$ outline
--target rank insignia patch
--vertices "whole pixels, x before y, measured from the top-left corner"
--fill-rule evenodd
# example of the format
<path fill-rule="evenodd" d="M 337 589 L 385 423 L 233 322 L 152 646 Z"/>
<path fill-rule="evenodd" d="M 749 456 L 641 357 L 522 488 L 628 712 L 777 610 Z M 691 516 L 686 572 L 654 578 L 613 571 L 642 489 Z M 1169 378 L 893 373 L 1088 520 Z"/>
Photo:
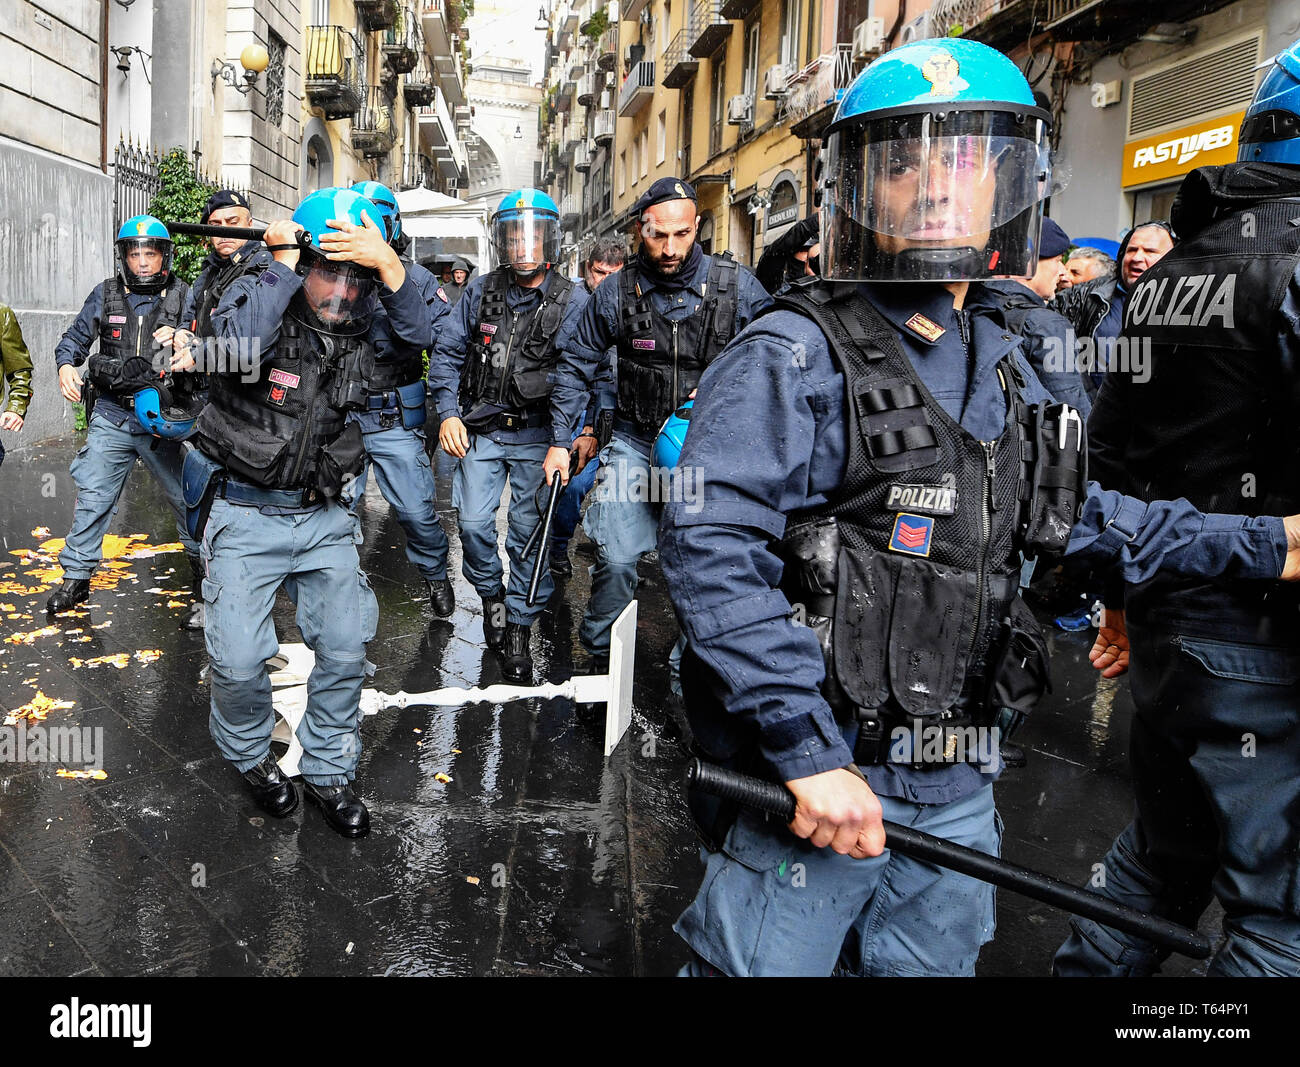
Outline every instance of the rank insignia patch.
<path fill-rule="evenodd" d="M 920 313 L 915 313 L 904 325 L 926 340 L 934 343 L 947 331 Z"/>
<path fill-rule="evenodd" d="M 930 518 L 901 513 L 897 517 L 888 548 L 897 552 L 919 556 L 928 556 L 930 551 L 934 520 Z"/>
<path fill-rule="evenodd" d="M 268 399 L 273 403 L 277 405 L 283 406 L 286 394 L 286 387 L 278 385 L 273 385 L 270 390 Z"/>

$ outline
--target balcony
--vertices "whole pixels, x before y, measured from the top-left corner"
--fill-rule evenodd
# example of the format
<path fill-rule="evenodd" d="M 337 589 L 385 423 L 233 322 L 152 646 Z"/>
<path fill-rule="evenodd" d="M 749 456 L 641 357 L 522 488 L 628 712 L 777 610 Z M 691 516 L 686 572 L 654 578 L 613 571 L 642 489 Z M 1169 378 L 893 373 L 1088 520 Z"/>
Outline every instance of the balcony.
<path fill-rule="evenodd" d="M 618 114 L 625 117 L 637 114 L 649 104 L 653 96 L 655 80 L 655 63 L 650 61 L 642 61 L 635 64 L 625 80 L 619 95 Z"/>
<path fill-rule="evenodd" d="M 423 52 L 423 41 L 418 22 L 410 8 L 404 8 L 398 21 L 384 31 L 381 46 L 381 51 L 389 68 L 396 74 L 405 74 L 413 70 Z"/>
<path fill-rule="evenodd" d="M 725 0 L 721 5 L 721 12 L 724 17 L 730 20 L 743 20 L 752 12 L 760 6 L 761 0 Z M 969 4 L 969 0 L 963 1 Z"/>
<path fill-rule="evenodd" d="M 592 133 L 595 143 L 599 146 L 607 146 L 611 144 L 615 136 L 616 117 L 612 108 L 595 112 L 592 121 Z"/>
<path fill-rule="evenodd" d="M 466 165 L 465 149 L 457 135 L 444 94 L 438 89 L 431 105 L 420 108 L 417 116 L 421 143 L 434 158 L 437 169 L 446 177 L 456 177 Z"/>
<path fill-rule="evenodd" d="M 359 41 L 351 32 L 339 26 L 313 26 L 307 28 L 305 55 L 305 91 L 311 106 L 322 108 L 327 121 L 352 116 L 363 103 L 363 88 L 360 82 L 360 72 L 364 66 L 364 55 Z"/>
<path fill-rule="evenodd" d="M 591 153 L 587 143 L 580 143 L 575 151 L 573 161 L 573 166 L 575 170 L 581 173 L 588 173 L 591 168 Z"/>
<path fill-rule="evenodd" d="M 431 103 L 436 89 L 431 63 L 426 55 L 421 52 L 414 68 L 407 76 L 402 86 L 404 98 L 408 108 L 426 106 Z"/>
<path fill-rule="evenodd" d="M 562 33 L 572 34 L 578 27 L 580 18 L 576 5 L 571 3 L 565 10 L 561 16 L 559 22 L 559 31 Z"/>
<path fill-rule="evenodd" d="M 439 58 L 451 55 L 454 50 L 452 44 L 447 12 L 446 0 L 421 0 L 421 25 L 427 49 L 430 55 L 436 62 Z"/>
<path fill-rule="evenodd" d="M 646 7 L 650 0 L 627 0 L 626 4 L 620 4 L 619 11 L 619 18 L 625 22 L 634 22 L 638 21 L 640 14 Z"/>
<path fill-rule="evenodd" d="M 680 88 L 690 83 L 695 76 L 700 62 L 686 50 L 688 30 L 681 30 L 674 37 L 664 52 L 663 64 L 664 68 L 663 85 L 669 88 Z"/>
<path fill-rule="evenodd" d="M 563 228 L 570 229 L 577 225 L 580 215 L 579 202 L 574 193 L 565 193 L 560 202 L 560 208 L 561 224 Z"/>
<path fill-rule="evenodd" d="M 600 37 L 596 51 L 596 61 L 599 68 L 606 71 L 611 71 L 615 68 L 618 48 L 618 26 L 615 22 Z"/>
<path fill-rule="evenodd" d="M 786 84 L 787 91 L 778 104 L 778 119 L 795 123 L 790 129 L 800 138 L 817 137 L 829 122 L 841 97 L 855 77 L 851 43 L 836 44 L 834 52 L 824 54 L 788 78 Z"/>
<path fill-rule="evenodd" d="M 596 92 L 596 86 L 595 75 L 591 73 L 586 73 L 579 79 L 577 87 L 577 103 L 582 106 L 591 106 Z"/>
<path fill-rule="evenodd" d="M 420 153 L 408 152 L 404 153 L 400 179 L 397 185 L 397 191 L 401 191 L 421 187 L 430 188 L 432 183 L 433 160 L 431 156 Z"/>
<path fill-rule="evenodd" d="M 354 0 L 359 23 L 366 31 L 373 32 L 391 27 L 398 21 L 399 11 L 397 0 Z"/>
<path fill-rule="evenodd" d="M 366 158 L 378 158 L 388 154 L 396 142 L 396 128 L 393 117 L 392 100 L 380 86 L 368 86 L 363 104 L 352 119 L 351 142 L 353 150 L 359 152 Z"/>
<path fill-rule="evenodd" d="M 576 83 L 584 74 L 588 73 L 588 65 L 584 57 L 581 52 L 576 51 L 571 54 L 568 64 L 566 76 L 567 80 Z"/>
<path fill-rule="evenodd" d="M 689 54 L 699 58 L 705 58 L 711 55 L 726 41 L 732 30 L 732 24 L 721 13 L 721 0 L 695 0 L 691 10 L 687 41 Z"/>

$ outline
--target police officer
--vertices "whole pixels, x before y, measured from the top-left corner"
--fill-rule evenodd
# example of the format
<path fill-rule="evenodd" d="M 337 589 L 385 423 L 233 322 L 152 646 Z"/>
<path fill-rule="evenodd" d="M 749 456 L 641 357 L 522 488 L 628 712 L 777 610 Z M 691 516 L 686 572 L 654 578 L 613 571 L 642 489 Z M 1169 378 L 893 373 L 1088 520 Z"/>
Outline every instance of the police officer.
<path fill-rule="evenodd" d="M 591 597 L 578 634 L 599 670 L 609 655 L 610 626 L 635 595 L 639 557 L 654 549 L 659 511 L 639 488 L 653 484 L 649 455 L 652 441 L 664 420 L 695 390 L 702 371 L 770 299 L 753 274 L 726 255 L 706 255 L 697 243 L 698 213 L 695 190 L 682 179 L 665 178 L 655 181 L 635 206 L 642 246 L 613 282 L 600 287 L 565 343 L 551 402 L 550 446 L 545 462 L 547 484 L 557 472 L 567 483 L 571 429 L 580 416 L 609 348 L 617 351 L 617 394 L 612 440 L 599 454 L 603 472 L 584 519 L 584 529 L 598 547 Z"/>
<path fill-rule="evenodd" d="M 1184 503 L 1146 505 L 1081 483 L 1078 414 L 1052 403 L 1002 322 L 996 299 L 971 281 L 999 271 L 1030 274 L 1050 124 L 1014 63 L 980 43 L 957 38 L 919 42 L 889 51 L 856 78 L 829 128 L 822 266 L 825 278 L 865 284 L 795 286 L 733 341 L 701 378 L 680 465 L 704 469 L 702 501 L 669 503 L 663 518 L 659 557 L 689 648 L 682 676 L 696 745 L 711 759 L 786 782 L 799 804 L 788 830 L 748 813 L 696 809 L 713 849 L 699 894 L 675 927 L 695 953 L 686 974 L 972 974 L 980 945 L 994 935 L 993 888 L 885 850 L 882 816 L 993 854 L 999 851 L 991 784 L 998 771 L 994 716 L 1030 708 L 1045 684 L 1046 650 L 1036 626 L 1016 597 L 1020 549 L 1059 551 L 1120 560 L 1129 577 L 1146 577 L 1158 566 L 1276 578 L 1284 560 L 1300 575 L 1300 528 L 1275 519 L 1206 519 Z"/>
<path fill-rule="evenodd" d="M 1048 306 L 1048 302 L 1054 297 L 1058 285 L 1067 275 L 1062 255 L 1070 249 L 1070 238 L 1054 220 L 1044 217 L 1037 253 L 1037 265 L 1033 274 L 1021 280 L 1004 276 L 985 282 L 985 288 L 1001 297 L 1005 321 L 1012 331 L 1026 340 L 1026 355 L 1036 376 L 1055 398 L 1074 407 L 1086 418 L 1090 409 L 1090 401 L 1077 365 L 1074 337 L 1069 321 Z"/>
<path fill-rule="evenodd" d="M 47 612 L 64 612 L 89 598 L 91 576 L 102 558 L 102 542 L 123 488 L 137 457 L 150 469 L 176 515 L 178 534 L 193 568 L 197 567 L 198 546 L 186 531 L 181 493 L 179 443 L 155 437 L 134 415 L 134 393 L 187 358 L 171 349 L 171 337 L 181 318 L 189 287 L 172 273 L 173 242 L 165 226 L 153 216 L 141 215 L 124 221 L 116 237 L 117 275 L 97 284 L 55 349 L 61 393 L 71 403 L 82 399 L 82 383 L 74 368 L 89 359 L 88 434 L 70 469 L 78 491 L 72 527 L 59 557 L 64 574 L 62 583 L 47 600 Z M 192 611 L 186 627 L 202 626 L 201 616 Z M 97 338 L 100 346 L 93 356 L 89 351 Z"/>
<path fill-rule="evenodd" d="M 548 568 L 539 582 L 537 604 L 526 604 L 531 567 L 524 564 L 521 553 L 539 517 L 536 498 L 549 430 L 548 400 L 557 353 L 556 336 L 584 307 L 586 293 L 555 268 L 559 255 L 559 211 L 552 199 L 536 189 L 520 189 L 505 196 L 491 220 L 492 239 L 501 265 L 472 282 L 437 336 L 430 361 L 429 380 L 439 417 L 441 448 L 459 459 L 453 482 L 453 505 L 457 508 L 465 575 L 483 599 L 485 641 L 490 649 L 504 649 L 503 672 L 511 681 L 532 680 L 530 628 L 555 587 Z M 511 488 L 506 545 L 510 563 L 509 588 L 503 587 L 503 571 L 498 552 L 496 517 L 507 478 Z M 586 401 L 585 394 L 564 438 L 567 447 Z"/>
<path fill-rule="evenodd" d="M 596 427 L 602 412 L 612 413 L 614 406 L 615 351 L 611 348 L 593 389 L 581 431 L 570 446 L 577 455 L 578 463 L 575 475 L 566 486 L 555 509 L 548 563 L 553 575 L 566 577 L 572 574 L 572 566 L 568 556 L 568 544 L 580 519 L 582 501 L 593 486 L 600 468 Z M 621 239 L 605 238 L 593 243 L 581 262 L 581 282 L 589 298 L 608 277 L 621 270 L 626 260 L 626 249 Z M 557 344 L 563 345 L 563 338 Z"/>
<path fill-rule="evenodd" d="M 1289 586 L 1162 575 L 1107 592 L 1104 626 L 1090 658 L 1110 678 L 1122 672 L 1127 658 L 1135 709 L 1129 753 L 1136 797 L 1135 816 L 1105 857 L 1105 880 L 1096 891 L 1194 927 L 1213 894 L 1224 907 L 1224 940 L 1208 968 L 1216 976 L 1300 976 L 1300 898 L 1296 892 L 1300 799 L 1300 599 Z M 1146 499 L 1184 497 L 1199 508 L 1249 516 L 1295 510 L 1300 504 L 1299 372 L 1300 236 L 1294 225 L 1300 177 L 1300 41 L 1277 56 L 1243 119 L 1237 164 L 1195 170 L 1182 182 L 1172 214 L 1181 242 L 1143 273 L 1130 291 L 1121 339 L 1129 348 L 1149 351 L 1142 375 L 1107 374 L 1090 425 L 1090 469 L 1103 485 Z M 1151 975 L 1167 954 L 1139 938 L 1080 919 L 1054 962 L 1058 975 Z"/>
<path fill-rule="evenodd" d="M 264 238 L 276 261 L 263 274 L 239 278 L 226 292 L 212 320 L 220 338 L 256 340 L 262 354 L 255 379 L 236 373 L 212 374 L 209 401 L 199 416 L 196 437 L 199 448 L 185 456 L 186 495 L 202 530 L 211 704 L 210 730 L 222 755 L 244 775 L 259 806 L 276 817 L 295 810 L 299 795 L 271 757 L 272 695 L 264 663 L 279 648 L 271 613 L 277 589 L 286 580 L 295 584 L 298 626 L 315 656 L 305 717 L 298 729 L 304 789 L 337 832 L 352 838 L 368 832 L 370 813 L 351 787 L 359 753 L 360 697 L 365 665 L 364 641 L 376 614 L 375 600 L 360 575 L 351 514 L 338 500 L 346 481 L 360 471 L 364 456 L 361 427 L 345 417 L 365 404 L 367 371 L 372 362 L 407 361 L 430 343 L 427 307 L 369 213 L 374 205 L 351 190 L 325 189 L 305 197 L 291 221 L 273 222 Z M 312 235 L 310 247 L 301 250 L 296 235 L 304 229 Z"/>
<path fill-rule="evenodd" d="M 381 493 L 393 507 L 406 536 L 406 554 L 427 582 L 433 612 L 444 619 L 452 614 L 455 605 L 453 589 L 447 573 L 448 540 L 436 514 L 435 485 L 423 427 L 426 421 L 426 387 L 421 352 L 406 361 L 378 364 L 367 385 L 366 410 L 349 414 L 349 420 L 360 422 L 368 464 L 352 491 L 355 500 L 361 497 L 368 468 L 373 465 Z M 449 297 L 430 271 L 399 254 L 402 265 L 426 305 L 432 338 L 450 309 Z M 368 180 L 351 187 L 374 204 L 391 247 L 405 246 L 396 197 L 385 184 Z"/>

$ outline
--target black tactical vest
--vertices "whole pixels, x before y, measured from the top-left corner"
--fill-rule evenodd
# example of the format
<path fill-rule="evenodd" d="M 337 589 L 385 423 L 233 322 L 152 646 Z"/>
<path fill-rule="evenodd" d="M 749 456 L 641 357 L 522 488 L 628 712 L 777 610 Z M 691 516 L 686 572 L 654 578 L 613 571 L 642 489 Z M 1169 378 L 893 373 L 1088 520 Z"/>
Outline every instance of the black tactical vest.
<path fill-rule="evenodd" d="M 346 410 L 364 403 L 364 378 L 356 368 L 373 361 L 373 349 L 365 338 L 316 333 L 324 351 L 317 351 L 308 328 L 286 314 L 273 354 L 261 360 L 258 380 L 249 383 L 236 375 L 214 375 L 211 379 L 209 401 L 197 420 L 197 441 L 205 453 L 224 464 L 235 477 L 269 489 L 315 489 L 333 497 L 345 477 L 359 472 L 362 459 L 361 432 L 355 423 L 345 426 Z"/>
<path fill-rule="evenodd" d="M 783 589 L 799 616 L 818 633 L 827 662 L 826 698 L 835 710 L 887 734 L 894 724 L 917 720 L 989 723 L 1005 698 L 991 699 L 995 663 L 1008 642 L 1012 619 L 1037 631 L 1018 600 L 1020 536 L 1030 473 L 1026 425 L 1032 419 L 1020 394 L 1024 380 L 1009 355 L 997 367 L 1012 417 L 996 442 L 981 443 L 955 422 L 929 394 L 887 322 L 864 297 L 852 291 L 833 297 L 825 286 L 796 286 L 777 297 L 774 307 L 794 310 L 817 321 L 845 378 L 847 457 L 844 481 L 834 498 L 824 506 L 791 516 L 778 552 L 785 563 Z M 1046 649 L 1032 668 L 1043 675 L 1027 711 L 1046 683 Z"/>
<path fill-rule="evenodd" d="M 162 325 L 177 326 L 186 290 L 184 283 L 173 279 L 147 314 L 139 316 L 131 309 L 124 286 L 116 276 L 104 283 L 98 351 L 90 357 L 88 375 L 97 386 L 108 393 L 123 397 L 136 392 L 169 366 L 170 346 L 158 346 L 151 335 Z"/>
<path fill-rule="evenodd" d="M 712 256 L 705 287 L 705 299 L 697 313 L 675 323 L 654 310 L 648 293 L 643 294 L 637 264 L 629 263 L 618 275 L 621 321 L 618 339 L 617 416 L 636 425 L 652 437 L 666 418 L 694 391 L 705 368 L 722 350 L 733 336 L 737 307 L 738 268 L 728 253 Z"/>
<path fill-rule="evenodd" d="M 508 267 L 499 267 L 487 276 L 480 297 L 477 323 L 470 334 L 467 358 L 461 384 L 460 407 L 464 413 L 481 404 L 490 403 L 517 410 L 538 407 L 551 393 L 551 374 L 559 356 L 554 343 L 575 284 L 556 270 L 550 271 L 541 286 L 542 302 L 530 310 L 517 314 L 508 306 L 507 295 L 511 275 Z"/>
<path fill-rule="evenodd" d="M 237 250 L 226 263 L 211 263 L 203 278 L 203 287 L 196 301 L 194 321 L 190 327 L 199 337 L 211 337 L 215 335 L 211 322 L 211 314 L 218 306 L 228 286 L 244 274 L 265 269 L 271 262 L 270 254 L 259 243 L 249 251 Z"/>
<path fill-rule="evenodd" d="M 1143 273 L 1127 299 L 1123 332 L 1111 360 L 1134 379 L 1128 391 L 1134 406 L 1124 462 L 1129 483 L 1126 490 L 1147 500 L 1187 498 L 1198 510 L 1251 516 L 1288 514 L 1300 509 L 1300 430 L 1295 415 L 1300 372 L 1278 348 L 1277 313 L 1300 257 L 1300 198 L 1251 203 L 1209 223 Z"/>
<path fill-rule="evenodd" d="M 377 395 L 394 391 L 399 387 L 419 381 L 424 376 L 424 367 L 421 353 L 417 352 L 409 358 L 393 361 L 376 362 L 372 376 L 367 385 L 370 395 Z M 408 258 L 398 256 L 408 272 L 412 261 Z"/>

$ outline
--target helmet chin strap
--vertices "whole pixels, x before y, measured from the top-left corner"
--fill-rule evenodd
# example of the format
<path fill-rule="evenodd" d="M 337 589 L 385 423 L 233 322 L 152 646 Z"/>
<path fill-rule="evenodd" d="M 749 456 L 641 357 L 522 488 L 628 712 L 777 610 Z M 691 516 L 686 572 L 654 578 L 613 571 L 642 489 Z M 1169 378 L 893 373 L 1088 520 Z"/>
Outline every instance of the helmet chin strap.
<path fill-rule="evenodd" d="M 971 246 L 912 248 L 902 250 L 895 257 L 897 268 L 896 277 L 900 279 L 945 281 L 975 279 L 987 276 L 986 257 L 978 250 Z"/>

